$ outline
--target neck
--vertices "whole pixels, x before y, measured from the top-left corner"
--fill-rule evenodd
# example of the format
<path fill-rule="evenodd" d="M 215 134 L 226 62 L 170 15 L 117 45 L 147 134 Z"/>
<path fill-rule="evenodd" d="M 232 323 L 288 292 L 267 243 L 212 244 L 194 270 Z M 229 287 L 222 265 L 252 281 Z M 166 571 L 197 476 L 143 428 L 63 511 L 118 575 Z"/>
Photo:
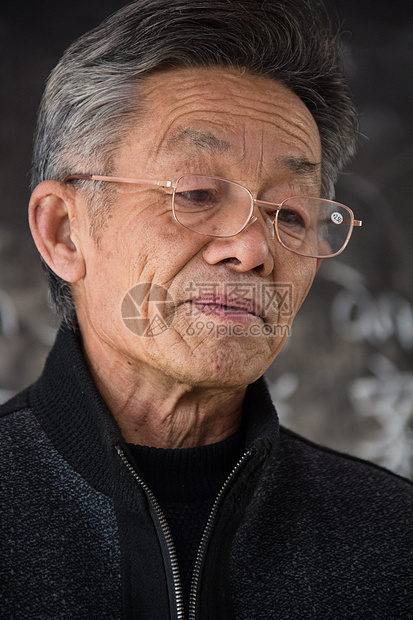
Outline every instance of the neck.
<path fill-rule="evenodd" d="M 92 344 L 89 340 L 83 343 L 84 352 L 96 384 L 101 394 L 116 420 L 126 441 L 130 443 L 162 448 L 188 448 L 216 443 L 235 433 L 241 424 L 242 406 L 245 393 L 245 388 L 233 391 L 226 389 L 201 389 L 188 383 L 179 382 L 143 364 L 131 363 L 121 358 L 117 358 L 102 342 Z"/>

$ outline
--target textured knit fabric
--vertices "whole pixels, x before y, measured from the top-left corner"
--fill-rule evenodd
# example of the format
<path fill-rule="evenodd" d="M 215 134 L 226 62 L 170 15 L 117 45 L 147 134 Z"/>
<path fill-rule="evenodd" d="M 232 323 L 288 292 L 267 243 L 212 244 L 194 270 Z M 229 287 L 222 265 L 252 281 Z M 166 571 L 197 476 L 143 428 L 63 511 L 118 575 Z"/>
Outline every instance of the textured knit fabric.
<path fill-rule="evenodd" d="M 1 485 L 0 544 L 1 548 L 0 587 L 0 617 L 17 619 L 163 620 L 183 618 L 179 579 L 172 559 L 170 534 L 165 530 L 153 500 L 131 464 L 133 460 L 110 411 L 102 400 L 85 365 L 78 336 L 62 328 L 39 381 L 0 409 L 0 475 Z M 225 488 L 210 527 L 197 581 L 196 596 L 190 610 L 198 620 L 413 620 L 413 484 L 377 466 L 320 447 L 280 427 L 263 379 L 247 388 L 243 412 L 246 452 Z"/>
<path fill-rule="evenodd" d="M 199 447 L 183 449 L 163 449 L 130 444 L 131 455 L 143 479 L 153 492 L 167 520 L 176 549 L 181 577 L 185 610 L 188 612 L 191 581 L 197 553 L 215 499 L 228 476 L 244 452 L 244 432 L 242 426 L 235 434 L 218 443 Z"/>

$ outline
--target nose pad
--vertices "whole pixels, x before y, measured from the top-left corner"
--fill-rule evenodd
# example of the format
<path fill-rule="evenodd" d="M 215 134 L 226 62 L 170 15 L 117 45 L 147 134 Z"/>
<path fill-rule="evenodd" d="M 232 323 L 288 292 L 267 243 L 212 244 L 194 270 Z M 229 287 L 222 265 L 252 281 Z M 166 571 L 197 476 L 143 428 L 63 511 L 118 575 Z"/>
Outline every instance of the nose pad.
<path fill-rule="evenodd" d="M 276 235 L 275 234 L 275 229 L 274 222 L 275 224 L 275 219 L 270 216 L 266 211 L 265 208 L 260 206 L 256 205 L 261 216 L 265 223 L 266 227 L 267 228 L 271 238 L 275 239 Z M 259 218 L 255 217 L 255 221 Z"/>
<path fill-rule="evenodd" d="M 266 210 L 258 206 L 258 212 L 260 213 L 262 220 L 263 220 L 271 238 L 275 239 L 276 235 L 275 234 L 274 220 L 264 211 Z M 246 227 L 248 227 L 259 219 L 256 215 L 252 215 L 248 222 Z"/>
<path fill-rule="evenodd" d="M 265 215 L 265 222 L 269 230 L 270 236 L 273 240 L 275 238 L 275 234 L 274 221 L 267 215 Z"/>

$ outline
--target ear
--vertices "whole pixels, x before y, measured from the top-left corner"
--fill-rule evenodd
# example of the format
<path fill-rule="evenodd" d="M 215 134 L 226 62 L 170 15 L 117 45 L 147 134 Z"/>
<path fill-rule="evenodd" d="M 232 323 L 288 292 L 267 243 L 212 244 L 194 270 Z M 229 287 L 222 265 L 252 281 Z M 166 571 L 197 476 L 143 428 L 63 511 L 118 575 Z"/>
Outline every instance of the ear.
<path fill-rule="evenodd" d="M 34 190 L 29 203 L 29 224 L 37 248 L 47 265 L 60 277 L 65 281 L 73 283 L 78 281 L 85 276 L 85 263 L 75 225 L 76 221 L 76 196 L 75 189 L 70 185 L 56 181 L 43 181 Z"/>
<path fill-rule="evenodd" d="M 316 258 L 316 272 L 318 272 L 319 268 L 320 267 L 323 260 L 322 258 L 318 258 L 317 260 Z"/>

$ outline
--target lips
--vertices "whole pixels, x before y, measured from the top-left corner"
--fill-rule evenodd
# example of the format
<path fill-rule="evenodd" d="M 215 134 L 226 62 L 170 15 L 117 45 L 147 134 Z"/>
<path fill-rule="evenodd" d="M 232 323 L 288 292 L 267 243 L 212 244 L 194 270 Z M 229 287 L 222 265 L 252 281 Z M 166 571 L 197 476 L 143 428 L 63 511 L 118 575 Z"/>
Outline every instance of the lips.
<path fill-rule="evenodd" d="M 234 298 L 226 296 L 214 295 L 206 295 L 188 300 L 188 302 L 193 308 L 195 313 L 201 313 L 212 316 L 217 316 L 227 318 L 240 318 L 248 316 L 255 317 L 263 319 L 261 311 L 256 302 L 251 299 L 239 297 Z"/>

